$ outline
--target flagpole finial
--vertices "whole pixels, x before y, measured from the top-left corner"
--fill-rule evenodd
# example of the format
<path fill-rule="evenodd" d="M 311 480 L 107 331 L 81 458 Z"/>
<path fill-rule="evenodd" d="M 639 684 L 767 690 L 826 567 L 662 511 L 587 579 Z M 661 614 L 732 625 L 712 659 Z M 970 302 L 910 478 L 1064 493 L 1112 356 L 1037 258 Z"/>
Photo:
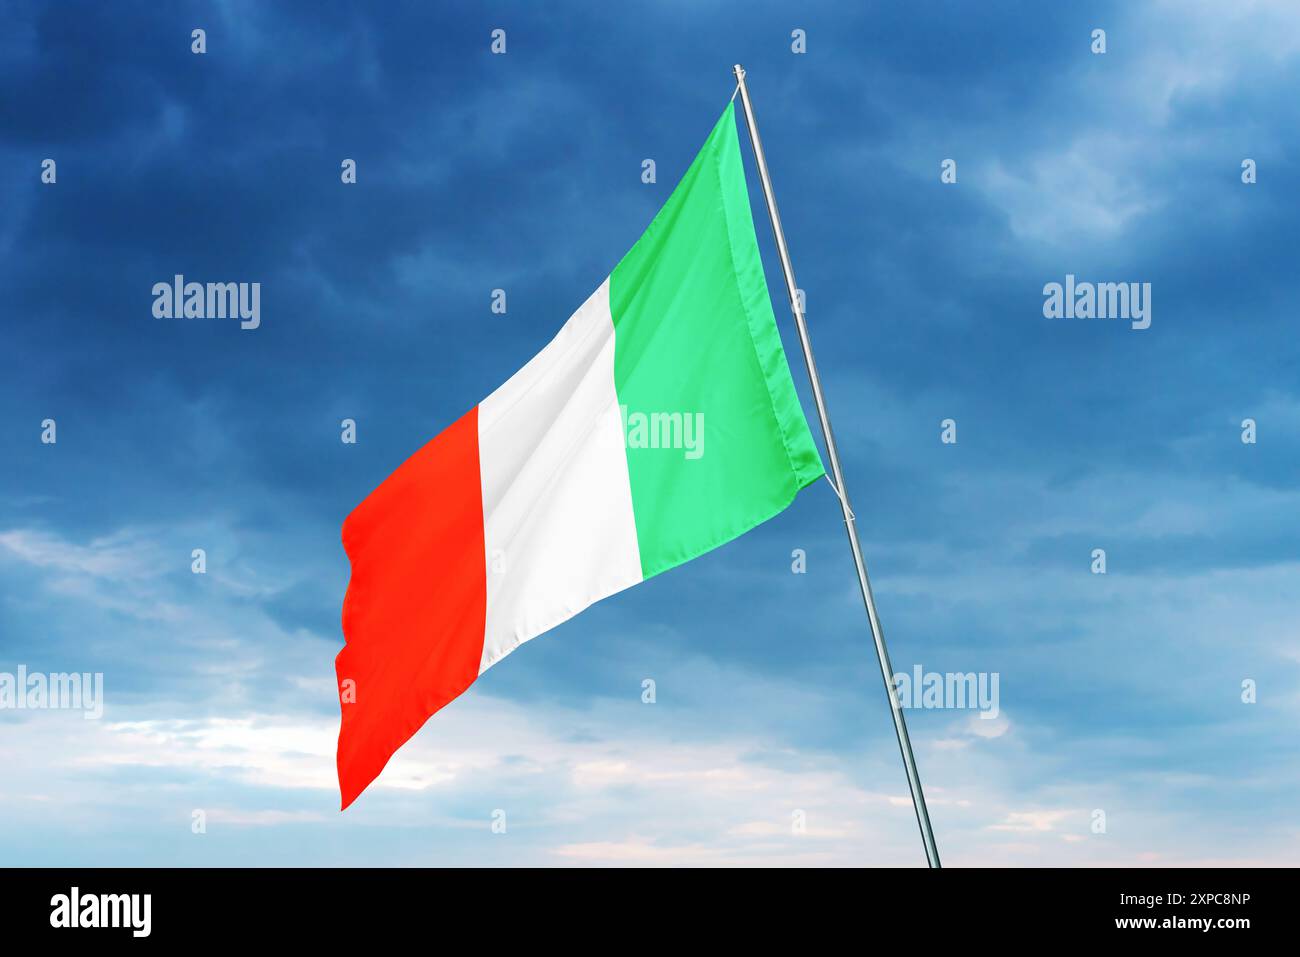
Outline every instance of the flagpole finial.
<path fill-rule="evenodd" d="M 738 81 L 742 80 L 745 74 L 743 67 L 739 64 L 735 64 L 733 67 L 733 73 L 736 77 Z"/>

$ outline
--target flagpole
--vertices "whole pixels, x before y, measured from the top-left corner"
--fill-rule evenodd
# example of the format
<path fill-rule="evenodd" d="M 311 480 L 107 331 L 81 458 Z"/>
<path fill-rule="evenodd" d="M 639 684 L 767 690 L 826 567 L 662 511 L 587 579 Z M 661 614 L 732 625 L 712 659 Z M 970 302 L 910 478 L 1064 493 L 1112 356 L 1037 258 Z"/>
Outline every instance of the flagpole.
<path fill-rule="evenodd" d="M 851 509 L 802 307 L 760 138 L 745 80 L 745 70 L 738 64 L 733 67 L 778 252 L 833 475 L 835 488 L 840 501 L 862 595 L 881 671 L 890 705 L 894 725 L 929 866 L 936 869 L 941 866 L 918 772 L 901 706 L 895 688 L 892 670 L 857 533 L 854 515 Z"/>

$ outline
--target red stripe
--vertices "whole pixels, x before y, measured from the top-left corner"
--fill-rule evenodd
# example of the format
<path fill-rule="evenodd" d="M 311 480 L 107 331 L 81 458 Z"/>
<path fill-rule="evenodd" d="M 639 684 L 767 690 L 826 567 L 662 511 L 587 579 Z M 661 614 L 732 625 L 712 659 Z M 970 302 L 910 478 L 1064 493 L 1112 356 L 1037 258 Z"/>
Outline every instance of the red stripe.
<path fill-rule="evenodd" d="M 486 575 L 476 407 L 415 453 L 361 503 L 345 520 L 341 536 L 353 569 L 341 616 L 346 644 L 336 658 L 342 713 L 337 759 L 342 805 L 345 809 L 383 769 L 391 756 L 437 711 L 467 689 L 478 675 L 484 638 Z M 355 682 L 355 703 L 346 703 L 347 679 Z"/>

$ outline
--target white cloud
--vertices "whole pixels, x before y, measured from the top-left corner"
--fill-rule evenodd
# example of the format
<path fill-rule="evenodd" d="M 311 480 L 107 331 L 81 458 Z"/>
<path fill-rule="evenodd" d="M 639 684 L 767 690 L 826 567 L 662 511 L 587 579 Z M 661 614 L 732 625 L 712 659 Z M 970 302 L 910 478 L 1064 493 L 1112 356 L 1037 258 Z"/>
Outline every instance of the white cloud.
<path fill-rule="evenodd" d="M 989 826 L 989 830 L 995 830 L 1019 832 L 1030 831 L 1036 832 L 1051 831 L 1068 818 L 1072 816 L 1080 816 L 1082 812 L 1067 810 L 1036 810 L 1032 811 L 1015 811 L 1008 813 L 1003 821 Z"/>
<path fill-rule="evenodd" d="M 17 528 L 0 533 L 0 546 L 13 558 L 32 566 L 57 572 L 81 574 L 98 578 L 137 579 L 157 574 L 156 563 L 150 560 L 153 550 L 149 542 L 135 529 L 124 529 L 112 535 L 95 539 L 84 545 L 73 543 L 51 533 L 35 529 Z"/>

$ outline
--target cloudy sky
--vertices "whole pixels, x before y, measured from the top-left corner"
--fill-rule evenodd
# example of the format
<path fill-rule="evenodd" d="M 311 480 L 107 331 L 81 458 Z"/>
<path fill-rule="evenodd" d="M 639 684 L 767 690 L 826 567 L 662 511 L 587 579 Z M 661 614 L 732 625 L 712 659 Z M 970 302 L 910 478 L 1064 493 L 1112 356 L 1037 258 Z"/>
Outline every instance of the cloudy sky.
<path fill-rule="evenodd" d="M 1300 179 L 1300 13 L 1292 3 L 878 3 L 857 14 L 822 5 L 666 3 L 630 14 L 608 3 L 540 11 L 535 4 L 16 3 L 0 5 L 0 672 L 103 672 L 107 704 L 98 722 L 71 711 L 0 711 L 0 864 L 922 864 L 924 860 L 832 489 L 822 482 L 753 534 L 600 604 L 512 655 L 426 725 L 357 804 L 340 815 L 333 757 L 338 721 L 333 672 L 348 565 L 338 537 L 343 517 L 391 470 L 536 353 L 639 236 L 728 102 L 733 61 L 746 66 L 896 669 L 998 674 L 1000 717 L 942 708 L 908 715 L 946 865 L 1295 863 L 1300 856 L 1300 436 L 1294 198 Z M 153 318 L 151 286 L 178 273 L 195 280 L 261 282 L 262 326 Z M 1151 325 L 1043 317 L 1043 286 L 1066 278 L 1151 284 Z M 802 372 L 751 165 L 759 237 L 793 369 Z M 491 313 L 494 288 L 508 290 L 508 313 Z M 192 549 L 207 551 L 207 574 L 191 574 Z M 191 54 L 192 29 L 207 30 L 207 53 Z M 339 181 L 344 158 L 357 160 L 358 183 Z M 494 28 L 506 30 L 507 54 L 489 52 Z M 339 421 L 351 417 L 359 441 L 342 444 Z M 57 421 L 57 444 L 41 443 L 42 420 Z M 944 159 L 957 161 L 957 183 L 939 181 Z M 807 574 L 791 573 L 792 550 L 806 551 Z M 44 159 L 57 161 L 57 183 L 41 184 Z"/>

